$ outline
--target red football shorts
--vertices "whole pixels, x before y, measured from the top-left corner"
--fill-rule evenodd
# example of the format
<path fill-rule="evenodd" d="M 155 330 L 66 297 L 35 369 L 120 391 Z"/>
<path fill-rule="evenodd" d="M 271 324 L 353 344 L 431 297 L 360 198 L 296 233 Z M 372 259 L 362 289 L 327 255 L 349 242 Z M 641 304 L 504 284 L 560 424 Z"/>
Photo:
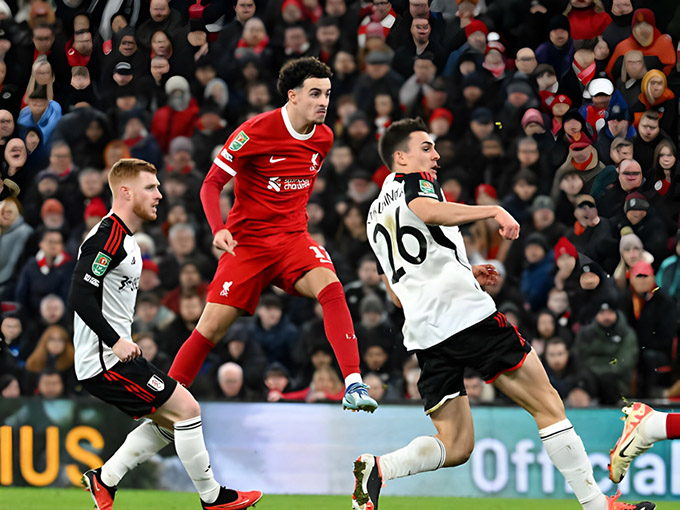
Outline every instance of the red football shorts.
<path fill-rule="evenodd" d="M 333 264 L 327 251 L 310 237 L 307 232 L 292 234 L 271 235 L 260 237 L 251 236 L 237 238 L 238 244 L 235 249 L 235 256 L 226 253 L 220 258 L 214 278 L 208 288 L 207 302 L 232 306 L 243 310 L 252 315 L 256 308 L 262 291 L 267 285 L 272 284 L 295 296 L 300 296 L 294 285 L 306 272 L 318 267 L 324 267 L 335 271 Z"/>

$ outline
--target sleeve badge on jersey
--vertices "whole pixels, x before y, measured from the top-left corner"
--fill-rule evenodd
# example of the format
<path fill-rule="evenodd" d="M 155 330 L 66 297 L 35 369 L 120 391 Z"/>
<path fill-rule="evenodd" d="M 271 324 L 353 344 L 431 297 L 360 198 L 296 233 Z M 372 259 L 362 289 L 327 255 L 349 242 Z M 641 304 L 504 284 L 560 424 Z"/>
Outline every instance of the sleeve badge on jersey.
<path fill-rule="evenodd" d="M 420 180 L 419 182 L 419 186 L 421 193 L 418 194 L 422 195 L 426 195 L 435 197 L 437 196 L 435 191 L 434 186 L 430 181 L 424 180 Z"/>
<path fill-rule="evenodd" d="M 232 141 L 228 147 L 228 150 L 233 151 L 238 151 L 249 141 L 249 137 L 245 133 L 244 131 L 240 131 L 237 135 Z"/>
<path fill-rule="evenodd" d="M 92 265 L 92 271 L 95 276 L 101 277 L 106 271 L 111 261 L 111 258 L 99 251 Z"/>

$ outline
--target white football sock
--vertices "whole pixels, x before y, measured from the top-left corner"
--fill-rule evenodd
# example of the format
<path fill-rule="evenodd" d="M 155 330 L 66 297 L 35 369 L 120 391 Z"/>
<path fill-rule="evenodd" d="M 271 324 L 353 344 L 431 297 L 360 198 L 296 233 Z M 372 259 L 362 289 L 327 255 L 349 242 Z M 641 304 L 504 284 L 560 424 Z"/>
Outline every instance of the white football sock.
<path fill-rule="evenodd" d="M 356 372 L 358 373 L 352 373 L 345 377 L 345 388 L 349 387 L 352 383 L 363 383 L 362 377 L 360 373 Z"/>
<path fill-rule="evenodd" d="M 594 479 L 592 468 L 581 439 L 574 430 L 570 420 L 566 419 L 539 430 L 539 434 L 548 455 L 554 465 L 561 473 L 574 491 L 576 497 L 585 510 L 606 510 L 608 504 L 606 496 L 602 493 Z"/>
<path fill-rule="evenodd" d="M 129 433 L 125 441 L 109 460 L 102 466 L 101 477 L 103 483 L 111 487 L 116 486 L 127 472 L 144 462 L 173 441 L 173 435 L 171 431 L 160 427 L 152 421 L 146 421 Z"/>
<path fill-rule="evenodd" d="M 667 413 L 656 411 L 649 415 L 640 431 L 642 437 L 649 441 L 651 443 L 667 439 L 667 430 L 666 426 L 667 418 Z"/>
<path fill-rule="evenodd" d="M 435 470 L 442 467 L 446 458 L 446 451 L 442 442 L 437 438 L 430 436 L 420 436 L 411 441 L 408 445 L 400 449 L 379 457 L 379 461 L 383 479 L 385 481 L 418 473 Z"/>
<path fill-rule="evenodd" d="M 209 455 L 206 449 L 203 437 L 201 415 L 183 421 L 179 421 L 174 424 L 175 436 L 175 445 L 177 454 L 203 501 L 207 503 L 213 503 L 217 498 L 220 491 L 220 486 L 214 478 L 210 463 Z"/>

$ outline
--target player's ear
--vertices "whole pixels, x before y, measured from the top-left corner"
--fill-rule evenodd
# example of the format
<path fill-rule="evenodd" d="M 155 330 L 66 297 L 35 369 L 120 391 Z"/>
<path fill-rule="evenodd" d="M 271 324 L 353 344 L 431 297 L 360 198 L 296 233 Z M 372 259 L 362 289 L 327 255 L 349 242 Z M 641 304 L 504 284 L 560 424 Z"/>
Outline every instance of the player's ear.
<path fill-rule="evenodd" d="M 287 94 L 288 100 L 289 102 L 294 103 L 295 103 L 297 98 L 297 94 L 295 90 L 293 89 L 289 89 Z"/>

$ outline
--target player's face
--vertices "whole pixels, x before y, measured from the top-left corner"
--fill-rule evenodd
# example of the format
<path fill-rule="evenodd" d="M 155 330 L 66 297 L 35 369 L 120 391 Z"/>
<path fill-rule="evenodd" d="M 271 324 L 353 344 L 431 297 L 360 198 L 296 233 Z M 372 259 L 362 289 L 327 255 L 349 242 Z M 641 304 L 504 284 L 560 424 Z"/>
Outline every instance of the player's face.
<path fill-rule="evenodd" d="M 303 83 L 302 87 L 294 90 L 294 97 L 291 99 L 296 108 L 301 112 L 306 122 L 310 124 L 323 124 L 326 116 L 329 103 L 331 88 L 330 79 L 326 78 L 308 78 Z"/>
<path fill-rule="evenodd" d="M 133 200 L 133 212 L 144 221 L 154 221 L 157 216 L 157 207 L 162 195 L 159 190 L 159 182 L 155 175 L 149 172 L 143 171 L 138 176 L 131 187 Z"/>
<path fill-rule="evenodd" d="M 420 172 L 428 172 L 432 174 L 436 177 L 439 166 L 438 161 L 440 157 L 434 147 L 434 143 L 428 133 L 423 131 L 418 131 L 410 134 L 408 144 L 408 151 L 395 151 L 395 161 L 399 160 L 403 167 L 399 170 L 407 173 Z"/>

